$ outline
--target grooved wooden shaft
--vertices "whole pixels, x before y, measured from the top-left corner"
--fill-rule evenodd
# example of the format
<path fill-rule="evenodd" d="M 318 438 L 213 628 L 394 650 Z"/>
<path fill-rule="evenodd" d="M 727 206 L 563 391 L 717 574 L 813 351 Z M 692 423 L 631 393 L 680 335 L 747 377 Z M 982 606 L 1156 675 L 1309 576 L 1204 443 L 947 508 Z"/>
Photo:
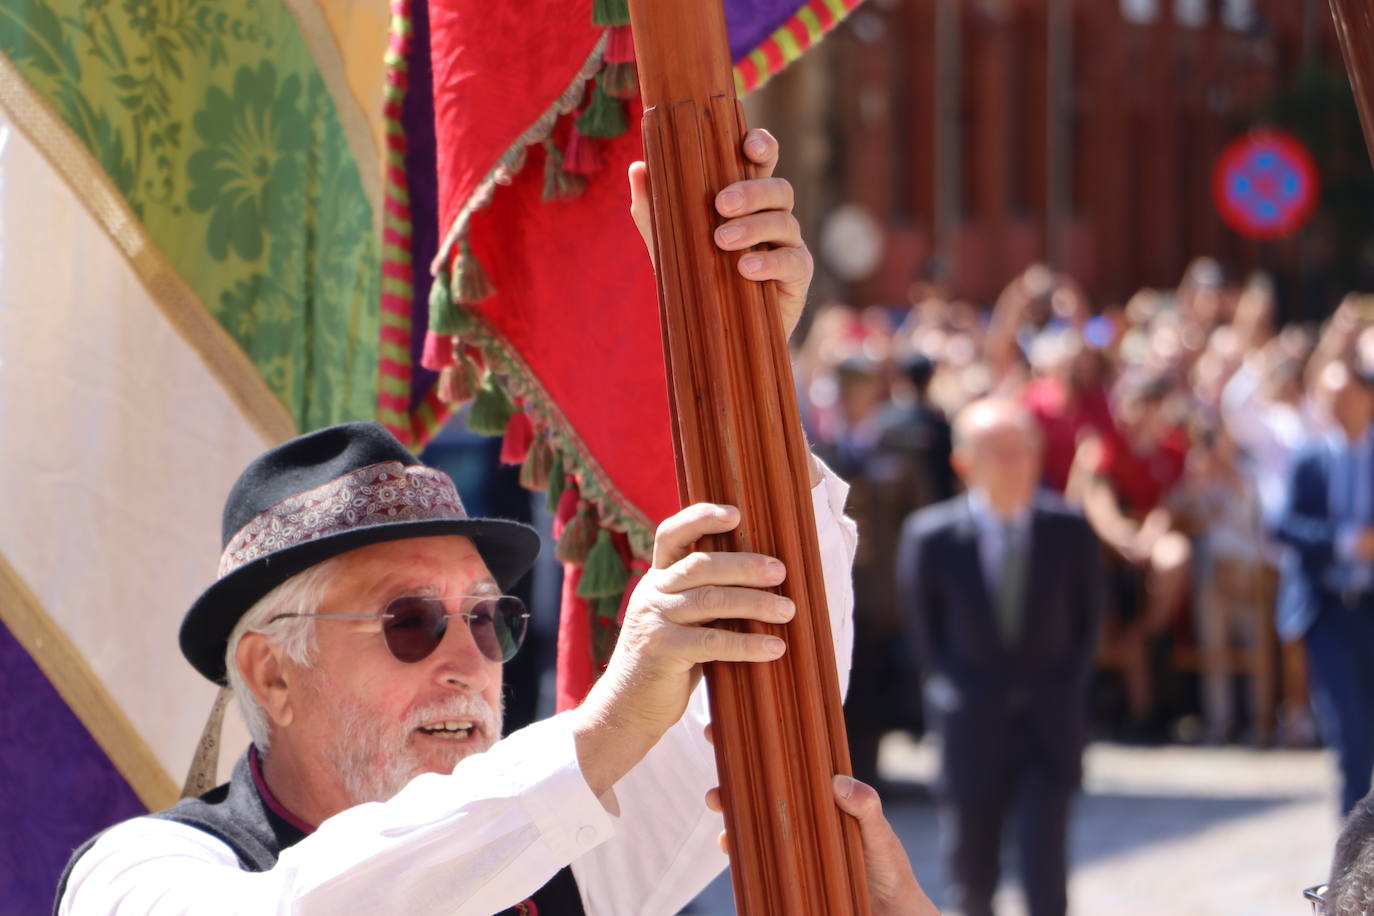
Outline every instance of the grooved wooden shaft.
<path fill-rule="evenodd" d="M 1357 105 L 1369 155 L 1374 163 L 1374 9 L 1367 0 L 1331 0 L 1331 7 L 1341 48 Z"/>
<path fill-rule="evenodd" d="M 702 543 L 702 550 L 751 550 L 781 558 L 789 577 L 778 590 L 796 602 L 798 614 L 786 627 L 750 623 L 747 630 L 780 634 L 789 646 L 783 658 L 768 664 L 716 664 L 707 673 L 737 909 L 747 916 L 862 916 L 870 911 L 857 826 L 834 806 L 831 776 L 851 771 L 809 487 L 809 465 L 781 322 L 771 292 L 737 274 L 737 254 L 721 253 L 712 242 L 715 194 L 729 183 L 751 176 L 740 149 L 746 126 L 734 90 L 720 0 L 630 0 L 644 112 L 643 132 L 650 179 L 660 305 L 680 496 L 684 504 L 701 501 L 734 504 L 743 512 L 738 530 Z"/>

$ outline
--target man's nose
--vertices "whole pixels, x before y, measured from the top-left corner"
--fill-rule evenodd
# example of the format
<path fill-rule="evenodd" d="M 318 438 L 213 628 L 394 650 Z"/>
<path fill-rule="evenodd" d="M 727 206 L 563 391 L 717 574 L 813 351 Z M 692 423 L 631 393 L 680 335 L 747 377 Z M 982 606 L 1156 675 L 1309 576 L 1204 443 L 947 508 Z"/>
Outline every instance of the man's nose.
<path fill-rule="evenodd" d="M 446 630 L 434 654 L 437 662 L 436 675 L 444 684 L 458 687 L 474 692 L 481 691 L 487 684 L 491 676 L 492 663 L 485 657 L 477 645 L 466 619 L 460 616 L 451 617 Z"/>

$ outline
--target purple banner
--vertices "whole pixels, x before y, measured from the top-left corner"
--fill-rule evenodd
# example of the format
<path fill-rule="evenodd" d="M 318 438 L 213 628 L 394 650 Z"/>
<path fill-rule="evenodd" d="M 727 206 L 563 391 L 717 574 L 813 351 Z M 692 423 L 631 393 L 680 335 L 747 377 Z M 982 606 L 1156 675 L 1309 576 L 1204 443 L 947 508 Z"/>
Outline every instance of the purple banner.
<path fill-rule="evenodd" d="M 0 843 L 0 914 L 42 914 L 50 911 L 58 878 L 73 850 L 94 834 L 115 823 L 146 812 L 139 799 L 21 645 L 6 628 L 0 625 L 0 764 L 0 823 L 6 827 Z"/>

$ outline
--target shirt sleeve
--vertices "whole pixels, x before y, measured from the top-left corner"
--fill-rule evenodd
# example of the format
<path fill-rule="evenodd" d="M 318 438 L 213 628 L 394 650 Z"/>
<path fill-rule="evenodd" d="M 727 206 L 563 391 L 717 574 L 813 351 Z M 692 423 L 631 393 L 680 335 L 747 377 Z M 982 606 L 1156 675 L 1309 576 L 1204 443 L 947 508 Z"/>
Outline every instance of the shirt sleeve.
<path fill-rule="evenodd" d="M 487 916 L 523 901 L 571 860 L 614 834 L 613 822 L 581 776 L 569 720 L 561 715 L 513 733 L 488 751 L 462 760 L 451 774 L 420 775 L 388 802 L 355 806 L 324 822 L 317 831 L 286 851 L 270 872 L 243 872 L 227 845 L 195 828 L 156 818 L 136 818 L 107 831 L 75 865 L 58 916 L 207 914 L 332 914 L 356 912 Z"/>
<path fill-rule="evenodd" d="M 694 691 L 684 716 L 614 788 L 619 810 L 617 835 L 574 861 L 572 867 L 588 916 L 657 916 L 677 913 L 729 864 L 715 840 L 724 827 L 723 817 L 705 808 L 705 793 L 718 784 L 713 750 L 703 734 L 710 717 L 705 681 Z M 842 513 L 849 486 L 822 464 L 822 480 L 811 491 L 842 697 L 847 689 L 853 642 L 852 620 L 853 598 L 851 571 L 857 545 L 857 526 Z"/>

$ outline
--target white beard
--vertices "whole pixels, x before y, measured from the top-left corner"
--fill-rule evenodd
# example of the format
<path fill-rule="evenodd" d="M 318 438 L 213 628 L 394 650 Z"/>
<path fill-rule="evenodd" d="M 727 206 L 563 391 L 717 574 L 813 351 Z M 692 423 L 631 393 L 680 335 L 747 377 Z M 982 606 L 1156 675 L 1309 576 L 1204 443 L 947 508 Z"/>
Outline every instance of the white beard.
<path fill-rule="evenodd" d="M 455 745 L 454 765 L 463 757 L 486 750 L 501 736 L 502 718 L 479 694 L 458 696 L 413 709 L 401 723 L 378 723 L 365 709 L 334 694 L 318 694 L 317 701 L 332 705 L 336 720 L 343 725 L 337 732 L 338 740 L 325 752 L 353 805 L 388 801 L 414 778 L 432 768 L 411 756 L 410 740 L 416 729 L 425 724 L 443 720 L 472 719 L 480 730 L 480 738 L 470 743 Z"/>

